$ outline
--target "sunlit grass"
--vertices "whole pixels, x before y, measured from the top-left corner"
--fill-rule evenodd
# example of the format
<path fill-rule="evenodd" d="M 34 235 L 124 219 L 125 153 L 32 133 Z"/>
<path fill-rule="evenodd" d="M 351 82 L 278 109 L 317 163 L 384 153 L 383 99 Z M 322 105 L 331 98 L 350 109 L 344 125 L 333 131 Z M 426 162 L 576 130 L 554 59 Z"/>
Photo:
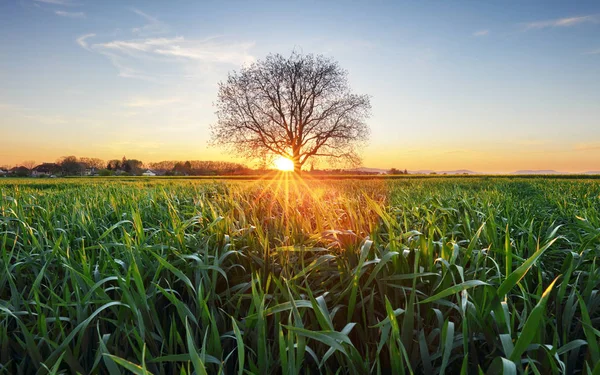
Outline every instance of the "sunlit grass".
<path fill-rule="evenodd" d="M 599 371 L 600 273 L 596 259 L 600 253 L 600 185 L 593 181 L 538 179 L 412 179 L 388 181 L 317 181 L 282 172 L 275 178 L 255 181 L 213 182 L 182 180 L 0 180 L 0 373 L 148 373 L 157 374 L 244 373 L 345 373 L 510 373 L 593 373 Z"/>

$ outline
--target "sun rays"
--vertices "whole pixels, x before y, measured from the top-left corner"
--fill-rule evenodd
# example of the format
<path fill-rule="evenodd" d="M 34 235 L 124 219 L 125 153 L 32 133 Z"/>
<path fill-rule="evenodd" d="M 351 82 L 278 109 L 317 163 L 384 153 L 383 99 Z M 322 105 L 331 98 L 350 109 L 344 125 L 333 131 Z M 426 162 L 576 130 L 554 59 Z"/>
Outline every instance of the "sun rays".
<path fill-rule="evenodd" d="M 259 192 L 254 198 L 254 205 L 259 205 L 267 203 L 270 207 L 280 206 L 281 211 L 276 210 L 283 220 L 282 230 L 289 231 L 292 222 L 296 222 L 300 218 L 311 215 L 305 210 L 310 206 L 310 211 L 319 212 L 319 222 L 316 228 L 305 228 L 307 233 L 311 233 L 315 230 L 318 232 L 329 230 L 338 229 L 339 222 L 338 213 L 328 209 L 324 206 L 328 198 L 324 197 L 324 191 L 320 184 L 324 182 L 305 173 L 301 175 L 282 170 L 278 170 L 271 174 L 264 176 L 248 186 L 251 189 L 255 189 L 257 184 L 261 185 Z"/>

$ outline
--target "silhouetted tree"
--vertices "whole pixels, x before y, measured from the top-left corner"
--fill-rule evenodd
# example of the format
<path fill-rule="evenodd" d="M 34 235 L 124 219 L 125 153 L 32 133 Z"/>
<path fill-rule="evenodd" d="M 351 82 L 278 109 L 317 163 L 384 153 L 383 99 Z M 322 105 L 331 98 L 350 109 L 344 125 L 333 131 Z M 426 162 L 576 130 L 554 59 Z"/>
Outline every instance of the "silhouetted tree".
<path fill-rule="evenodd" d="M 19 166 L 19 167 L 12 168 L 9 172 L 14 176 L 19 177 L 26 177 L 30 176 L 30 170 L 27 168 L 23 166 Z"/>
<path fill-rule="evenodd" d="M 131 171 L 131 167 L 127 160 L 125 156 L 123 156 L 121 163 L 121 167 L 120 169 L 125 172 L 130 173 Z"/>
<path fill-rule="evenodd" d="M 84 168 L 93 168 L 97 170 L 103 169 L 105 165 L 105 163 L 102 159 L 96 158 L 83 157 L 78 160 L 86 167 Z"/>
<path fill-rule="evenodd" d="M 368 95 L 356 95 L 351 92 L 347 78 L 347 72 L 340 67 L 337 62 L 323 56 L 305 55 L 293 52 L 288 59 L 278 54 L 272 55 L 237 72 L 230 73 L 226 82 L 220 83 L 217 101 L 217 112 L 218 122 L 212 126 L 212 143 L 229 148 L 238 154 L 248 158 L 258 158 L 264 155 L 280 155 L 293 160 L 295 172 L 300 173 L 302 167 L 309 158 L 324 157 L 357 165 L 360 161 L 356 146 L 364 144 L 368 137 L 369 129 L 365 122 L 370 113 L 370 103 Z"/>
<path fill-rule="evenodd" d="M 136 175 L 138 175 L 142 173 L 143 166 L 143 162 L 139 160 L 133 159 L 128 159 L 125 164 L 125 168 L 127 172 Z"/>
<path fill-rule="evenodd" d="M 177 162 L 173 168 L 173 172 L 175 172 L 175 174 L 182 175 L 187 175 L 191 174 L 191 163 L 188 161 L 184 162 Z"/>
<path fill-rule="evenodd" d="M 172 171 L 174 167 L 176 162 L 174 161 L 160 161 L 162 162 L 157 162 L 149 163 L 148 165 L 150 169 L 157 172 L 164 173 L 170 171 Z"/>
<path fill-rule="evenodd" d="M 36 162 L 33 160 L 27 160 L 25 161 L 24 161 L 20 164 L 23 166 L 30 170 L 31 170 L 36 166 Z"/>
<path fill-rule="evenodd" d="M 81 175 L 85 169 L 85 166 L 78 160 L 76 156 L 67 156 L 62 158 L 57 162 L 61 167 L 62 174 L 68 176 Z"/>
<path fill-rule="evenodd" d="M 110 160 L 107 164 L 106 169 L 113 171 L 116 171 L 120 169 L 121 167 L 121 161 L 117 159 L 112 159 L 114 160 Z"/>

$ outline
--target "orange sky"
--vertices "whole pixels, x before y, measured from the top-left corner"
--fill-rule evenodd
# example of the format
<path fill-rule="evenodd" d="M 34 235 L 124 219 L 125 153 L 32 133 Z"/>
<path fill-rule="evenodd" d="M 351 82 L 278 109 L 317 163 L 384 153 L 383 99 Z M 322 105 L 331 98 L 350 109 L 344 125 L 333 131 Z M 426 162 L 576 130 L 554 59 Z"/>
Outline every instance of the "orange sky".
<path fill-rule="evenodd" d="M 558 145 L 552 142 L 544 144 L 529 144 L 522 142 L 511 145 L 493 143 L 459 147 L 450 147 L 442 143 L 433 142 L 429 146 L 407 147 L 401 144 L 395 145 L 377 146 L 371 145 L 363 149 L 363 164 L 367 167 L 388 169 L 395 168 L 413 170 L 444 170 L 467 169 L 480 172 L 497 173 L 507 173 L 524 169 L 552 169 L 565 172 L 582 172 L 599 170 L 600 144 Z M 0 165 L 13 166 L 25 160 L 33 160 L 37 162 L 53 162 L 61 156 L 71 155 L 97 157 L 107 160 L 122 157 L 135 158 L 146 162 L 166 160 L 226 160 L 244 162 L 244 160 L 231 157 L 220 149 L 210 148 L 205 144 L 197 147 L 194 141 L 181 142 L 179 146 L 151 145 L 134 146 L 118 144 L 113 147 L 102 147 L 101 145 L 73 144 L 63 148 L 37 141 L 18 140 L 7 145 L 0 150 Z M 327 167 L 323 163 L 319 167 Z"/>

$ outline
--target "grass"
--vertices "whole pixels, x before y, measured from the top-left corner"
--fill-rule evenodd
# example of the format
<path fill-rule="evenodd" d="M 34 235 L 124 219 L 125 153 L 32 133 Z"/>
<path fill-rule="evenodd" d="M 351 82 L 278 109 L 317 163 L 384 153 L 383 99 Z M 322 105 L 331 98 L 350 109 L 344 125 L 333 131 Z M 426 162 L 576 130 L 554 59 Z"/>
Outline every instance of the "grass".
<path fill-rule="evenodd" d="M 306 373 L 485 374 L 600 374 L 600 265 L 600 182 L 584 179 L 456 177 L 358 181 L 247 181 L 71 179 L 65 180 L 0 180 L 0 374 L 121 374 Z"/>

